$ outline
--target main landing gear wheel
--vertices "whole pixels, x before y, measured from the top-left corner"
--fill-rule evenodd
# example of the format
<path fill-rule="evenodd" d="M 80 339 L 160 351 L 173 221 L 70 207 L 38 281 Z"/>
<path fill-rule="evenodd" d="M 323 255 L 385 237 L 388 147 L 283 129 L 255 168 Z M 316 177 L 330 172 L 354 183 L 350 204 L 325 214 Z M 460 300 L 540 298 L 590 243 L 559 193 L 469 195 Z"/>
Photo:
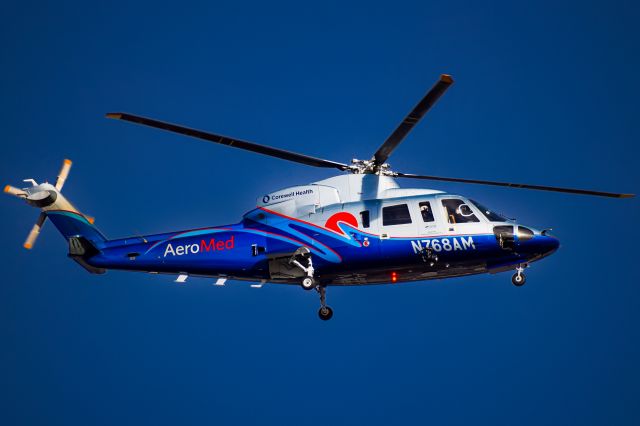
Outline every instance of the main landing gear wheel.
<path fill-rule="evenodd" d="M 326 305 L 326 286 L 318 285 L 316 288 L 320 296 L 320 302 L 321 306 L 318 312 L 318 315 L 321 320 L 326 321 L 332 318 L 333 314 L 333 310 Z"/>
<path fill-rule="evenodd" d="M 513 284 L 518 287 L 522 286 L 526 283 L 526 279 L 525 275 L 521 272 L 515 272 L 517 273 L 513 274 L 512 279 L 511 279 Z"/>
<path fill-rule="evenodd" d="M 311 290 L 316 287 L 316 284 L 314 279 L 312 278 L 314 277 L 306 277 L 301 281 L 301 285 L 304 290 Z"/>
<path fill-rule="evenodd" d="M 310 251 L 307 247 L 299 247 L 295 252 L 289 260 L 289 264 L 294 265 L 299 268 L 304 272 L 305 277 L 301 280 L 301 284 L 302 288 L 306 290 L 310 290 L 316 287 L 316 283 L 314 277 L 314 271 L 313 264 Z"/>
<path fill-rule="evenodd" d="M 328 306 L 324 306 L 319 309 L 318 314 L 318 315 L 321 320 L 326 321 L 332 318 L 333 314 L 333 310 L 329 307 Z"/>

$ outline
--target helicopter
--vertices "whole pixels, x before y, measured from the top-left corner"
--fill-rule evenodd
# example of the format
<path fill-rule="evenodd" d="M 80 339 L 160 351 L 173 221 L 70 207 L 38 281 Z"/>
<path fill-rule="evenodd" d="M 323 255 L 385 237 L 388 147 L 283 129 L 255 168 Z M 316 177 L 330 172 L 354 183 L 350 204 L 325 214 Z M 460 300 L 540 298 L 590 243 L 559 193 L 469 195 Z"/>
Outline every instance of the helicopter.
<path fill-rule="evenodd" d="M 250 281 L 255 288 L 267 283 L 295 284 L 306 290 L 316 290 L 320 298 L 319 318 L 326 321 L 333 317 L 333 310 L 325 303 L 328 286 L 351 286 L 398 283 L 514 271 L 510 281 L 517 287 L 526 284 L 525 269 L 559 249 L 560 241 L 547 230 L 517 223 L 464 196 L 431 189 L 400 188 L 397 178 L 477 184 L 616 198 L 631 198 L 632 194 L 404 173 L 392 170 L 387 161 L 397 147 L 454 82 L 451 76 L 444 73 L 368 160 L 352 159 L 350 165 L 122 112 L 108 113 L 105 117 L 147 126 L 314 167 L 336 169 L 343 173 L 317 182 L 284 188 L 259 196 L 255 207 L 234 224 L 109 240 L 95 225 L 93 218 L 80 212 L 61 193 L 73 163 L 65 159 L 54 185 L 25 179 L 31 186 L 21 189 L 8 185 L 3 190 L 42 211 L 23 245 L 28 249 L 32 248 L 46 220 L 50 220 L 68 242 L 68 256 L 92 274 L 104 274 L 108 269 L 177 275 L 176 282 L 183 283 L 191 276 L 215 279 L 215 285 L 224 285 L 227 280 Z"/>

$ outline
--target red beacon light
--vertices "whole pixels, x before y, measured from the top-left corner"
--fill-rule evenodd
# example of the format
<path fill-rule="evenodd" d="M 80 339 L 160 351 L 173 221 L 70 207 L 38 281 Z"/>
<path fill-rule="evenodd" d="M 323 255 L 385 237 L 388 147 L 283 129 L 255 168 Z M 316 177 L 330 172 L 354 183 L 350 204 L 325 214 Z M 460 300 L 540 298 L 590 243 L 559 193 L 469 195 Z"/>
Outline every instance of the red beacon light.
<path fill-rule="evenodd" d="M 391 273 L 391 279 L 392 283 L 396 283 L 397 281 L 397 274 L 395 271 Z"/>

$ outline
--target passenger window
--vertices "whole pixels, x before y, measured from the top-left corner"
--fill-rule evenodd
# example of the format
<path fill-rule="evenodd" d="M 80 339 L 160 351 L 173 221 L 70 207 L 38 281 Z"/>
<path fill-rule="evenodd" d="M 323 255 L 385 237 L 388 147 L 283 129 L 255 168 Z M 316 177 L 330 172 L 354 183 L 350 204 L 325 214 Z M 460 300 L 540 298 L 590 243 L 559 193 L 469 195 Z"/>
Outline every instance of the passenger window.
<path fill-rule="evenodd" d="M 361 221 L 363 228 L 369 228 L 370 226 L 370 214 L 369 210 L 364 211 L 360 212 L 361 220 Z"/>
<path fill-rule="evenodd" d="M 463 200 L 457 199 L 443 199 L 442 204 L 449 223 L 454 224 L 474 222 L 479 222 L 478 218 L 475 215 L 469 206 Z"/>
<path fill-rule="evenodd" d="M 433 212 L 432 211 L 430 202 L 426 201 L 419 203 L 419 208 L 424 222 L 433 222 L 434 220 Z"/>
<path fill-rule="evenodd" d="M 382 211 L 383 213 L 383 225 L 388 226 L 405 224 L 409 224 L 412 222 L 407 204 L 398 205 L 383 207 Z"/>

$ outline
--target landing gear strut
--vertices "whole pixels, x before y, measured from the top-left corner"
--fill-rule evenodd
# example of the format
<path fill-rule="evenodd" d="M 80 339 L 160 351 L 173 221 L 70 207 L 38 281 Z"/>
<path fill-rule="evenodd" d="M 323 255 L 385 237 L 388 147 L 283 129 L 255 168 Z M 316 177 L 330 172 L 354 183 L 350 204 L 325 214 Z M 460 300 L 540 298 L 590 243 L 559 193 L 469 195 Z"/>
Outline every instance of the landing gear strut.
<path fill-rule="evenodd" d="M 326 305 L 326 286 L 324 285 L 318 284 L 314 278 L 314 270 L 310 250 L 305 247 L 299 247 L 289 260 L 289 263 L 299 268 L 304 272 L 305 276 L 301 279 L 300 283 L 303 289 L 307 290 L 316 289 L 320 296 L 320 308 L 318 312 L 319 318 L 324 321 L 331 319 L 333 315 L 333 311 L 330 307 Z"/>
<path fill-rule="evenodd" d="M 310 290 L 316 287 L 316 283 L 314 277 L 314 270 L 310 250 L 306 247 L 302 247 L 297 249 L 289 261 L 289 263 L 298 267 L 304 272 L 306 276 L 301 280 L 301 284 L 302 288 L 306 290 Z"/>
<path fill-rule="evenodd" d="M 318 312 L 319 318 L 324 321 L 331 319 L 333 315 L 333 311 L 330 307 L 326 305 L 326 286 L 317 285 L 316 289 L 320 295 L 320 302 L 321 306 Z"/>
<path fill-rule="evenodd" d="M 513 284 L 518 287 L 523 286 L 526 282 L 526 277 L 524 273 L 523 274 L 524 269 L 529 265 L 524 264 L 526 265 L 519 265 L 516 269 L 516 273 L 512 276 L 512 280 L 511 278 Z"/>

